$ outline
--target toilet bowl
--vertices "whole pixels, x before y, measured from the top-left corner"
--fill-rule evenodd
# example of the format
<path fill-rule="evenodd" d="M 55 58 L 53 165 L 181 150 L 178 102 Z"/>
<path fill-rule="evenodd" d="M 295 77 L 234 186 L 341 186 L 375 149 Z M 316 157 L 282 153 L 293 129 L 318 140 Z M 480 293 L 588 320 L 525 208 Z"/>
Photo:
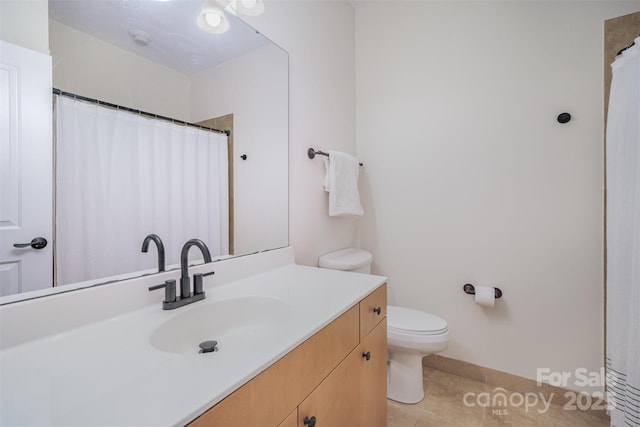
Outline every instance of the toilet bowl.
<path fill-rule="evenodd" d="M 449 338 L 447 322 L 440 317 L 418 310 L 403 307 L 387 305 L 387 345 L 388 351 L 387 398 L 403 403 L 416 403 L 421 401 L 424 397 L 422 358 L 428 355 L 445 350 L 448 346 Z M 321 256 L 318 263 L 319 267 L 358 272 L 369 274 L 373 258 L 369 252 L 358 249 L 348 248 Z"/>
<path fill-rule="evenodd" d="M 432 314 L 409 308 L 387 305 L 387 343 L 389 358 L 389 362 L 387 382 L 387 398 L 403 403 L 416 403 L 421 401 L 424 397 L 423 372 L 422 359 L 426 356 L 446 349 L 449 341 L 449 334 L 446 321 Z"/>

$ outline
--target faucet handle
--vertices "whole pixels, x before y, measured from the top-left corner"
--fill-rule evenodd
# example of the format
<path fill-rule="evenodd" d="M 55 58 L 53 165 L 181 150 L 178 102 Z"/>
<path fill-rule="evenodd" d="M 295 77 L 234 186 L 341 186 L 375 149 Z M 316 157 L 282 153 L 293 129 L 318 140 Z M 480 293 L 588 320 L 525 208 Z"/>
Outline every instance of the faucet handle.
<path fill-rule="evenodd" d="M 203 274 L 199 273 L 195 273 L 193 277 L 194 281 L 194 295 L 197 295 L 203 293 Z"/>
<path fill-rule="evenodd" d="M 151 291 L 163 288 L 165 289 L 165 298 L 164 302 L 167 303 L 176 302 L 176 280 L 166 280 L 164 284 L 157 285 L 149 287 L 149 291 Z"/>
<path fill-rule="evenodd" d="M 194 274 L 194 295 L 202 294 L 204 293 L 203 288 L 203 278 L 207 276 L 215 274 L 215 273 L 216 272 L 212 271 L 208 273 L 198 273 Z"/>

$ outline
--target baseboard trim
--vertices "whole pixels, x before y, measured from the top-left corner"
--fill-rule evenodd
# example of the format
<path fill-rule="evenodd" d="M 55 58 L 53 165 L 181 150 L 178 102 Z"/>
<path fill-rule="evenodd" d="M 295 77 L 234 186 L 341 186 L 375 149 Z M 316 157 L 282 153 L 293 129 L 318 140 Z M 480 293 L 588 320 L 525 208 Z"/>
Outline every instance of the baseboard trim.
<path fill-rule="evenodd" d="M 550 397 L 553 404 L 563 407 L 567 406 L 571 408 L 596 417 L 609 420 L 609 416 L 604 409 L 582 409 L 577 405 L 574 391 L 546 384 L 538 385 L 536 381 L 515 375 L 435 354 L 423 358 L 423 366 L 429 367 L 434 369 L 456 375 L 492 386 L 501 387 L 513 392 L 522 393 L 544 393 L 545 397 Z M 592 401 L 590 395 L 588 400 Z M 602 406 L 605 405 L 603 401 Z"/>

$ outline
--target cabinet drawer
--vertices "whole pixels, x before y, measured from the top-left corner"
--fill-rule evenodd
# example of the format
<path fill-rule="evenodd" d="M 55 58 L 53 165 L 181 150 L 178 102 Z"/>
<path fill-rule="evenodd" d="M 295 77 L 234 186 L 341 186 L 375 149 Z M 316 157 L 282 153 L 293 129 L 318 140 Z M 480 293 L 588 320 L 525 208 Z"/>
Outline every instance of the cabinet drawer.
<path fill-rule="evenodd" d="M 190 427 L 215 426 L 276 426 L 283 421 L 300 402 L 358 345 L 359 339 L 358 321 L 359 317 L 358 304 L 349 310 L 240 388 L 191 423 Z"/>
<path fill-rule="evenodd" d="M 360 340 L 363 340 L 378 324 L 382 319 L 386 317 L 387 307 L 387 285 L 384 284 L 360 302 Z"/>

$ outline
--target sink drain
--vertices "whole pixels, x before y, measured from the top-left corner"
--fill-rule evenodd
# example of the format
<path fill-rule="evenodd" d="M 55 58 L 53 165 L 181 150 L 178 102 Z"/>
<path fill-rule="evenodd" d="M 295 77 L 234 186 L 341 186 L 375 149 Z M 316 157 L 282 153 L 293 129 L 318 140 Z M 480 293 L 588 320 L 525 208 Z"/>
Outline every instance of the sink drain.
<path fill-rule="evenodd" d="M 218 342 L 214 340 L 209 340 L 203 342 L 199 344 L 200 349 L 199 353 L 206 353 L 215 352 L 218 350 L 216 346 L 217 346 Z"/>

